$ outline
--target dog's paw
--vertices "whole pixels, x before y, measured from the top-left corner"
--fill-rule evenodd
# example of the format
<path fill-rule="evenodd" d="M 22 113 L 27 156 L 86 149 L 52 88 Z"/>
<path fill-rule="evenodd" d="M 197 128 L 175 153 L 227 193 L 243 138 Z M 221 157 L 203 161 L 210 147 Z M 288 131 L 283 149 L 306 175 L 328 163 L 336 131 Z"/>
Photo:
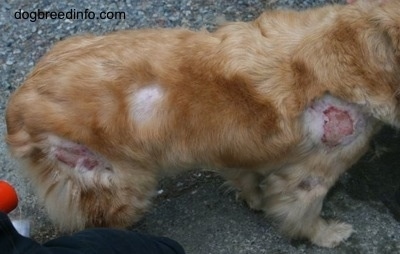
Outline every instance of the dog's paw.
<path fill-rule="evenodd" d="M 247 204 L 250 209 L 257 211 L 261 211 L 263 208 L 263 200 L 261 194 L 257 193 L 253 193 L 253 195 L 248 194 L 248 192 L 246 196 L 243 192 L 239 191 L 237 192 L 236 193 L 236 200 L 239 201 L 243 201 Z"/>
<path fill-rule="evenodd" d="M 331 248 L 335 247 L 342 242 L 348 239 L 353 232 L 354 232 L 353 228 L 350 224 L 333 221 L 332 221 L 320 228 L 313 238 L 311 240 L 313 243 L 319 246 L 324 247 Z"/>

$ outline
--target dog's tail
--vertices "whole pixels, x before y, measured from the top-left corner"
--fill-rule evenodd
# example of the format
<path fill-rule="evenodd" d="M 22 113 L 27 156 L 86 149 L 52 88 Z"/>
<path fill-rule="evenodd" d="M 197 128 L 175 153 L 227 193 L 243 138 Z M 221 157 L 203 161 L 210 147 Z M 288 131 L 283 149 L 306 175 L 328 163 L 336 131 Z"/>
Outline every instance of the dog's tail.
<path fill-rule="evenodd" d="M 31 136 L 25 129 L 21 109 L 13 96 L 9 99 L 9 103 L 6 112 L 6 117 L 7 133 L 5 137 L 5 140 L 13 157 L 22 158 L 26 157 L 30 155 L 34 148 Z"/>

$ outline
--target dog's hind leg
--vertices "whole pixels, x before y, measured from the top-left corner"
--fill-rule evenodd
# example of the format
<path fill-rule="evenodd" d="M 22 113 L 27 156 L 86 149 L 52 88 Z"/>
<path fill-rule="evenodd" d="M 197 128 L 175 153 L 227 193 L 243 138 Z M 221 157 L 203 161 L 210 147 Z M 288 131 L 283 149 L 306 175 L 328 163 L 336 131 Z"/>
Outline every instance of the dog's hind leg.
<path fill-rule="evenodd" d="M 152 197 L 155 193 L 157 181 L 153 171 L 144 169 L 131 161 L 125 161 L 108 158 L 84 145 L 49 134 L 42 134 L 41 138 L 34 141 L 28 134 L 22 130 L 6 137 L 12 152 L 26 168 L 26 172 L 44 203 L 51 218 L 61 229 L 67 231 L 81 229 L 87 227 L 125 227 L 130 226 L 139 219 L 150 206 Z"/>

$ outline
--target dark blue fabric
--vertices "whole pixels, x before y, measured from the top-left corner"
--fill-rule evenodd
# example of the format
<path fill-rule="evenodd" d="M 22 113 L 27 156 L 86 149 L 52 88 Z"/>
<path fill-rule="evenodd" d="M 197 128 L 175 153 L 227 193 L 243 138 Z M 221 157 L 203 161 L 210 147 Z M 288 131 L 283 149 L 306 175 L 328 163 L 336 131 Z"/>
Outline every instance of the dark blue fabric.
<path fill-rule="evenodd" d="M 63 236 L 47 242 L 42 245 L 29 238 L 21 236 L 14 228 L 11 222 L 6 214 L 0 212 L 0 254 L 11 254 L 185 254 L 184 250 L 177 242 L 165 237 L 158 237 L 142 234 L 137 232 L 102 228 L 85 230 L 74 234 L 70 236 Z"/>

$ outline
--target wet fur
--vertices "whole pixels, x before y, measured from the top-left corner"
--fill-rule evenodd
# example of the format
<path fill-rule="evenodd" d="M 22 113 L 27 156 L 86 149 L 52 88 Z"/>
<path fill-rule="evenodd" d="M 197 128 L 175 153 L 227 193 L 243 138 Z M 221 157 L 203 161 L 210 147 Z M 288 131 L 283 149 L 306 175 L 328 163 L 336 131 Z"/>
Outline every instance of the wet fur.
<path fill-rule="evenodd" d="M 319 215 L 325 195 L 340 175 L 365 153 L 370 138 L 379 128 L 380 122 L 400 127 L 398 88 L 400 84 L 400 2 L 396 0 L 384 4 L 363 2 L 348 6 L 330 6 L 302 12 L 288 11 L 266 12 L 253 22 L 247 23 L 238 22 L 226 24 L 213 33 L 177 29 L 122 31 L 103 36 L 76 36 L 58 43 L 38 63 L 23 85 L 11 97 L 7 110 L 7 142 L 14 157 L 21 161 L 44 202 L 51 217 L 65 230 L 96 226 L 125 227 L 137 221 L 149 207 L 160 175 L 201 167 L 217 170 L 231 184 L 238 189 L 238 197 L 245 199 L 252 209 L 261 210 L 279 222 L 283 232 L 291 237 L 307 238 L 319 246 L 333 247 L 350 236 L 353 227 L 344 223 L 323 220 Z M 338 104 L 355 111 L 367 121 L 351 143 L 328 147 L 316 138 L 307 119 L 307 112 L 314 104 L 325 99 L 328 93 L 336 99 Z M 156 85 L 163 97 L 154 99 L 147 117 L 138 117 L 131 100 L 140 89 Z M 87 161 L 74 162 L 75 156 L 87 156 Z"/>

